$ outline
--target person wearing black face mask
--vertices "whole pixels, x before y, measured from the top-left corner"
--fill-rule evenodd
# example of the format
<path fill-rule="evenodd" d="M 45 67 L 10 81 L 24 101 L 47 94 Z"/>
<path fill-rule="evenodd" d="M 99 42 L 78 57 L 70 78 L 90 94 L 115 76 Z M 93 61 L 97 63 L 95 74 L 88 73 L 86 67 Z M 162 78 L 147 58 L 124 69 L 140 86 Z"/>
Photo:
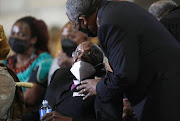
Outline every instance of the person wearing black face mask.
<path fill-rule="evenodd" d="M 15 53 L 20 54 L 21 54 L 25 53 L 27 49 L 31 46 L 33 46 L 33 44 L 26 45 L 28 44 L 28 40 L 25 40 L 11 37 L 9 40 L 9 45 L 10 43 L 11 48 Z"/>
<path fill-rule="evenodd" d="M 74 41 L 70 39 L 65 39 L 65 38 L 61 40 L 61 43 L 64 54 L 65 52 L 68 57 L 72 57 L 72 52 L 76 49 L 77 45 Z"/>
<path fill-rule="evenodd" d="M 82 19 L 77 20 L 79 21 L 79 31 L 83 32 L 83 33 L 87 34 L 88 37 L 96 37 L 97 35 L 91 31 L 88 27 L 88 25 L 86 25 L 86 28 L 83 28 L 81 27 L 81 23 Z"/>
<path fill-rule="evenodd" d="M 43 98 L 47 84 L 47 77 L 48 73 L 52 60 L 52 58 L 48 52 L 49 52 L 48 47 L 47 48 L 49 37 L 48 30 L 46 24 L 42 21 L 30 16 L 25 17 L 21 18 L 20 19 L 16 21 L 12 27 L 11 34 L 8 42 L 11 48 L 15 53 L 16 54 L 10 57 L 5 61 L 2 62 L 7 65 L 16 73 L 18 77 L 21 82 L 29 82 L 33 83 L 33 87 L 30 89 L 23 89 L 24 99 L 27 108 L 27 112 L 31 112 L 33 108 L 39 108 L 38 106 Z"/>
<path fill-rule="evenodd" d="M 77 31 L 72 30 L 73 26 L 69 21 L 63 28 L 62 31 L 62 38 L 61 43 L 63 51 L 64 52 L 60 51 L 59 50 L 59 54 L 58 57 L 53 60 L 48 76 L 48 86 L 50 83 L 51 77 L 55 71 L 56 70 L 61 67 L 71 66 L 73 62 L 72 56 L 72 52 L 75 51 L 75 50 L 77 46 L 78 45 L 83 42 L 88 40 L 88 37 L 84 33 Z"/>

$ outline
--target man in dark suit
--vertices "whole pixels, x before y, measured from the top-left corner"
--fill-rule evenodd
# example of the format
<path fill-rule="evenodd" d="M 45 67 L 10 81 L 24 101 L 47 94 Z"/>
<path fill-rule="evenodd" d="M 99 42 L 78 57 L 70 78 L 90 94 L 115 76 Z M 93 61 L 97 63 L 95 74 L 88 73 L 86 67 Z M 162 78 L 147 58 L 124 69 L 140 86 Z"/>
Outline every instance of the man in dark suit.
<path fill-rule="evenodd" d="M 179 44 L 165 28 L 150 14 L 145 10 L 133 3 L 125 1 L 88 0 L 67 0 L 66 7 L 66 13 L 71 22 L 74 23 L 75 27 L 89 36 L 94 36 L 98 35 L 101 47 L 107 57 L 108 57 L 110 65 L 114 73 L 108 73 L 108 76 L 102 80 L 92 79 L 82 81 L 82 85 L 77 87 L 80 91 L 80 93 L 88 93 L 84 99 L 86 99 L 93 95 L 97 95 L 100 103 L 107 109 L 109 108 L 105 106 L 105 104 L 115 99 L 117 93 L 123 93 L 130 101 L 131 105 L 135 106 L 134 110 L 139 120 L 144 121 L 179 121 L 180 107 L 180 66 L 180 51 Z M 102 108 L 100 112 L 105 112 Z M 118 106 L 114 106 L 115 110 Z"/>

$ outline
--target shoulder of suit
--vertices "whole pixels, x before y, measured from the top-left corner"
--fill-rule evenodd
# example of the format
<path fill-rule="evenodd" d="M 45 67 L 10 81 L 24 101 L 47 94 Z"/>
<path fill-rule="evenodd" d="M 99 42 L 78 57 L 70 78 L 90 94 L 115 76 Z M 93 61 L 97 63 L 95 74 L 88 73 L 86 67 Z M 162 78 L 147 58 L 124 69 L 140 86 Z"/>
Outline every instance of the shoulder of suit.
<path fill-rule="evenodd" d="M 58 81 L 58 84 L 61 79 L 61 81 L 65 80 L 69 80 L 73 81 L 71 79 L 75 78 L 74 77 L 70 71 L 70 68 L 72 67 L 67 67 L 63 68 L 60 68 L 55 71 L 52 77 L 52 79 L 51 83 L 57 83 Z"/>
<path fill-rule="evenodd" d="M 71 74 L 70 69 L 72 67 L 63 67 L 58 69 L 55 71 L 55 75 L 56 74 L 59 76 L 64 76 L 62 77 L 69 76 Z"/>

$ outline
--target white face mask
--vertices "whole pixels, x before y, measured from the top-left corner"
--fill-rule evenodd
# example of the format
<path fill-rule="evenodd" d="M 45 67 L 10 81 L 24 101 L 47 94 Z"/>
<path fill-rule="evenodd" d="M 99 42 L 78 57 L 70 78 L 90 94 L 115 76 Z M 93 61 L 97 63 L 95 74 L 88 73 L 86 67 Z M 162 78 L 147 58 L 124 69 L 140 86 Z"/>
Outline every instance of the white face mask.
<path fill-rule="evenodd" d="M 81 81 L 84 79 L 85 79 L 93 75 L 94 73 L 95 75 L 96 70 L 93 65 L 92 65 L 89 63 L 82 61 L 77 61 L 79 62 L 75 62 L 73 65 L 70 70 L 71 72 L 76 78 L 77 79 Z"/>

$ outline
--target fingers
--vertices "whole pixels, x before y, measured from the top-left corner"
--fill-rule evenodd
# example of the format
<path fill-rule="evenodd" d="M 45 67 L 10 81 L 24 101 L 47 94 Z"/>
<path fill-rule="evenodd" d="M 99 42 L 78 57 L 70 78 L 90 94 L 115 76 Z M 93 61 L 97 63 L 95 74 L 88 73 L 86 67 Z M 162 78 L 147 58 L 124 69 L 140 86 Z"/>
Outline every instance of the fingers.
<path fill-rule="evenodd" d="M 63 51 L 59 50 L 58 53 L 61 54 L 61 52 Z"/>
<path fill-rule="evenodd" d="M 85 89 L 83 89 L 78 92 L 79 94 L 83 94 L 87 92 L 88 92 L 88 90 L 84 88 Z"/>
<path fill-rule="evenodd" d="M 78 92 L 81 94 L 85 92 L 87 92 L 86 86 L 87 87 L 88 80 L 83 80 L 85 81 L 81 81 L 81 84 L 83 84 L 75 88 L 78 90 L 80 90 L 82 91 Z M 86 89 L 84 90 L 81 89 Z"/>
<path fill-rule="evenodd" d="M 59 58 L 66 56 L 66 53 L 65 53 L 60 50 L 59 51 L 58 59 Z"/>
<path fill-rule="evenodd" d="M 83 96 L 83 100 L 86 100 L 90 95 L 91 97 L 90 91 L 84 98 Z"/>
<path fill-rule="evenodd" d="M 62 51 L 60 50 L 58 51 L 59 55 L 66 54 Z"/>
<path fill-rule="evenodd" d="M 55 120 L 55 115 L 52 115 L 52 116 L 44 120 L 47 121 L 53 121 L 54 118 Z"/>
<path fill-rule="evenodd" d="M 81 84 L 86 84 L 91 80 L 88 79 L 86 80 L 81 81 Z"/>
<path fill-rule="evenodd" d="M 8 119 L 7 121 L 14 121 L 12 119 Z"/>
<path fill-rule="evenodd" d="M 42 120 L 46 120 L 47 118 L 52 116 L 54 114 L 52 113 L 46 113 L 42 118 Z"/>
<path fill-rule="evenodd" d="M 83 84 L 75 88 L 78 90 L 80 90 L 86 88 L 87 85 L 85 84 Z"/>
<path fill-rule="evenodd" d="M 101 80 L 102 78 L 103 77 L 99 77 L 95 76 L 95 79 Z"/>

